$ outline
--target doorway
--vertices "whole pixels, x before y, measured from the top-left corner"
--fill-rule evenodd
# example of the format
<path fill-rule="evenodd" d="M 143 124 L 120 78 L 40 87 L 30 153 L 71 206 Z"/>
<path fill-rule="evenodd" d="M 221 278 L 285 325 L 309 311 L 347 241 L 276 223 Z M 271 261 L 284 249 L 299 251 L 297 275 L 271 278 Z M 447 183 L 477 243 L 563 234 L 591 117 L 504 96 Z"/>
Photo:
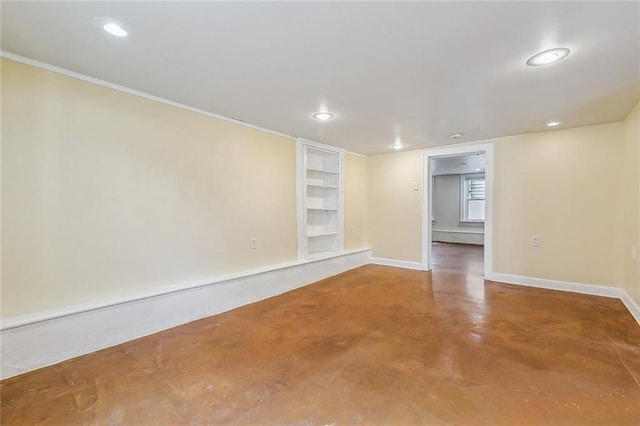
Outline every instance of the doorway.
<path fill-rule="evenodd" d="M 439 165 L 461 163 L 470 161 L 458 160 L 462 158 L 470 159 L 483 157 L 484 161 L 484 244 L 483 265 L 485 278 L 492 273 L 492 254 L 493 240 L 492 236 L 493 222 L 493 178 L 494 174 L 493 149 L 493 144 L 477 144 L 473 145 L 439 148 L 425 151 L 424 158 L 424 179 L 423 186 L 426 190 L 423 197 L 422 220 L 422 270 L 431 270 L 433 266 L 432 244 L 433 240 L 433 232 L 434 176 L 434 171 L 437 175 Z M 468 229 L 474 228 L 473 223 L 478 221 L 479 203 L 473 201 L 465 206 L 461 206 L 460 215 L 460 221 L 469 223 Z M 464 169 L 469 179 L 462 181 L 458 178 L 461 186 L 459 191 L 470 191 L 469 185 L 473 184 L 474 172 L 477 179 L 481 175 L 475 169 L 481 168 L 475 165 L 471 168 Z M 453 229 L 448 238 L 460 239 L 467 238 L 479 238 L 471 232 L 466 232 L 466 237 L 464 232 L 457 232 Z M 445 238 L 443 233 L 435 239 L 441 239 Z"/>
<path fill-rule="evenodd" d="M 443 272 L 463 274 L 466 276 L 479 277 L 483 278 L 483 267 L 484 247 L 480 245 L 440 242 L 432 241 L 432 270 L 435 272 Z"/>

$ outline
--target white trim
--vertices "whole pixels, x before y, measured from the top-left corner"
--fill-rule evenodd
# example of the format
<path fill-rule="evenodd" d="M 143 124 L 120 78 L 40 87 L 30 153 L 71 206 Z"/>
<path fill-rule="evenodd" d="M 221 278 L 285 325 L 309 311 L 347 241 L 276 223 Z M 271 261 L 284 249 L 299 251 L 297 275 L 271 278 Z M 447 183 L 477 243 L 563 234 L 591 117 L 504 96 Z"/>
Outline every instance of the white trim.
<path fill-rule="evenodd" d="M 0 320 L 0 330 L 4 331 L 10 329 L 81 313 L 110 307 L 124 303 L 128 303 L 198 288 L 216 285 L 257 275 L 264 274 L 329 259 L 370 251 L 370 247 L 361 249 L 340 252 L 310 259 L 299 260 L 235 273 L 222 275 L 205 279 L 166 286 L 155 290 L 133 294 L 127 296 L 115 297 L 59 308 L 28 314 L 11 317 Z"/>
<path fill-rule="evenodd" d="M 178 286 L 169 292 L 152 293 L 142 298 L 138 296 L 122 299 L 118 302 L 87 304 L 80 310 L 78 306 L 60 310 L 55 314 L 33 314 L 31 318 L 11 319 L 12 325 L 1 332 L 1 379 L 7 378 L 125 342 L 278 295 L 320 280 L 369 263 L 371 249 L 362 249 L 302 262 L 293 262 L 275 267 L 254 270 L 250 273 L 234 274 L 197 284 L 189 283 Z"/>
<path fill-rule="evenodd" d="M 344 226 L 345 204 L 344 192 L 345 184 L 344 186 L 345 170 L 345 149 L 338 149 L 339 172 L 338 181 L 338 201 L 339 205 L 338 220 L 338 246 L 341 251 L 344 250 Z"/>
<path fill-rule="evenodd" d="M 290 135 L 255 125 L 236 119 L 222 115 L 209 112 L 204 110 L 156 96 L 148 93 L 133 89 L 73 71 L 49 64 L 9 52 L 0 50 L 0 56 L 15 61 L 42 69 L 60 74 L 105 87 L 161 103 L 229 122 L 279 136 L 286 138 L 295 140 L 296 138 Z"/>
<path fill-rule="evenodd" d="M 432 228 L 432 232 L 449 233 L 471 234 L 484 234 L 484 232 L 480 230 L 477 231 L 473 230 L 446 230 L 436 229 Z"/>
<path fill-rule="evenodd" d="M 414 262 L 383 258 L 375 257 L 371 257 L 370 263 L 379 265 L 390 266 L 408 269 L 418 270 L 422 270 L 422 264 L 419 262 Z"/>
<path fill-rule="evenodd" d="M 453 232 L 442 232 L 434 230 L 432 232 L 432 242 L 437 242 L 457 244 L 468 244 L 480 246 L 484 246 L 484 234 L 463 233 Z M 482 249 L 484 252 L 484 247 Z"/>
<path fill-rule="evenodd" d="M 622 291 L 620 288 L 589 284 L 579 283 L 538 278 L 515 275 L 500 273 L 493 273 L 486 276 L 487 280 L 532 287 L 556 290 L 592 295 L 608 297 L 620 297 Z"/>
<path fill-rule="evenodd" d="M 640 307 L 630 296 L 625 290 L 622 290 L 623 295 L 619 298 L 627 308 L 631 314 L 635 319 L 640 326 Z"/>
<path fill-rule="evenodd" d="M 367 159 L 369 157 L 366 155 L 361 154 L 346 150 L 345 153 L 346 154 L 355 156 Z"/>
<path fill-rule="evenodd" d="M 422 270 L 431 270 L 431 263 L 432 221 L 425 219 L 431 214 L 431 194 L 433 190 L 433 182 L 430 178 L 431 174 L 430 159 L 436 157 L 447 157 L 485 152 L 485 210 L 484 233 L 484 271 L 485 277 L 491 274 L 493 270 L 493 196 L 494 174 L 494 147 L 492 143 L 483 143 L 479 144 L 458 145 L 439 148 L 429 149 L 424 152 L 423 163 L 423 186 L 426 190 L 422 197 L 422 210 L 421 214 L 422 232 L 421 240 L 422 244 Z"/>
<path fill-rule="evenodd" d="M 297 228 L 298 250 L 298 259 L 300 260 L 304 259 L 307 251 L 306 225 L 307 221 L 307 212 L 305 208 L 306 190 L 306 158 L 303 145 L 298 138 L 296 141 L 296 210 Z"/>
<path fill-rule="evenodd" d="M 157 102 L 229 122 L 293 140 L 299 139 L 297 137 L 273 130 L 252 124 L 241 120 L 214 113 L 177 102 L 114 83 L 103 80 L 80 73 L 6 51 L 0 50 L 0 56 L 8 59 L 38 68 L 84 81 L 140 97 Z M 367 156 L 341 148 L 310 141 L 305 141 L 313 144 L 326 147 L 334 150 L 338 149 L 352 155 L 367 158 Z"/>
<path fill-rule="evenodd" d="M 485 274 L 485 278 L 491 281 L 517 285 L 555 290 L 620 299 L 627 308 L 638 324 L 640 325 L 640 308 L 624 289 L 616 287 L 553 280 L 499 273 L 492 273 L 490 274 Z"/>
<path fill-rule="evenodd" d="M 318 148 L 330 151 L 336 151 L 342 154 L 343 154 L 347 151 L 343 148 L 342 148 L 314 141 L 302 138 L 296 138 L 297 141 L 301 144 L 307 145 Z"/>

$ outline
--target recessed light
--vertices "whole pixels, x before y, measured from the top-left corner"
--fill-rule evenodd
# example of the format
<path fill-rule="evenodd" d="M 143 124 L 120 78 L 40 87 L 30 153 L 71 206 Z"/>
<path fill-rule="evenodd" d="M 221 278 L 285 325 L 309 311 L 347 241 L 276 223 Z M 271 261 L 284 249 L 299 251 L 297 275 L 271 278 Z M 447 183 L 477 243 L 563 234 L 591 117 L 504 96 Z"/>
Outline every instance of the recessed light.
<path fill-rule="evenodd" d="M 526 64 L 530 66 L 538 66 L 550 64 L 560 60 L 566 57 L 571 51 L 567 48 L 554 48 L 536 54 L 534 55 L 526 61 Z"/>
<path fill-rule="evenodd" d="M 105 17 L 95 17 L 92 21 L 95 26 L 116 37 L 122 38 L 127 37 L 130 33 L 130 28 L 117 20 L 111 18 Z"/>
<path fill-rule="evenodd" d="M 405 147 L 406 146 L 402 143 L 401 139 L 397 138 L 391 146 L 392 149 L 399 150 Z"/>
<path fill-rule="evenodd" d="M 120 37 L 126 37 L 128 34 L 128 32 L 118 24 L 114 22 L 110 22 L 103 25 L 103 29 L 107 32 L 115 36 Z"/>
<path fill-rule="evenodd" d="M 449 136 L 451 140 L 452 139 L 458 139 L 462 137 L 464 135 L 461 133 L 454 133 Z"/>
<path fill-rule="evenodd" d="M 549 127 L 554 127 L 560 125 L 561 123 L 557 121 L 550 121 L 552 122 L 548 122 L 547 125 Z"/>
<path fill-rule="evenodd" d="M 474 171 L 479 172 L 483 171 L 482 170 L 481 168 L 477 168 L 475 169 L 474 170 Z"/>
<path fill-rule="evenodd" d="M 321 111 L 323 112 L 318 112 L 314 114 L 313 113 L 313 118 L 318 119 L 316 120 L 326 121 L 332 119 L 334 116 L 335 115 L 331 113 L 326 111 Z"/>

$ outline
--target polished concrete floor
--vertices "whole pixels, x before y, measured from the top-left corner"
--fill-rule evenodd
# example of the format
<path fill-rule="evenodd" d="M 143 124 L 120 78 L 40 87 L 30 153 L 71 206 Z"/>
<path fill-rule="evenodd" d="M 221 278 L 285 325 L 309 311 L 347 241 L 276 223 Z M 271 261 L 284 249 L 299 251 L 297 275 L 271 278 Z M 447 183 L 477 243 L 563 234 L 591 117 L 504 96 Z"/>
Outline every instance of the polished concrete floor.
<path fill-rule="evenodd" d="M 346 425 L 356 424 L 585 425 L 640 424 L 640 328 L 619 300 L 486 282 L 482 281 L 482 248 L 437 243 L 434 247 L 434 271 L 430 273 L 382 266 L 368 265 L 286 294 L 1 382 L 2 424 L 157 424 L 229 424 Z"/>

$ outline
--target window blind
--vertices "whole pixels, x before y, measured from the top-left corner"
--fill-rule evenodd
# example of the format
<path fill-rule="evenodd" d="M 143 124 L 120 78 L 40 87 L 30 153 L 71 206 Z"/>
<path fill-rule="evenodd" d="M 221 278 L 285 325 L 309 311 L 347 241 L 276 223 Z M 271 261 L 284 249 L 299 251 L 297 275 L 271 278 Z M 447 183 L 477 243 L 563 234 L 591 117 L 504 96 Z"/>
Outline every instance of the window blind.
<path fill-rule="evenodd" d="M 467 178 L 467 200 L 485 200 L 485 178 Z"/>

